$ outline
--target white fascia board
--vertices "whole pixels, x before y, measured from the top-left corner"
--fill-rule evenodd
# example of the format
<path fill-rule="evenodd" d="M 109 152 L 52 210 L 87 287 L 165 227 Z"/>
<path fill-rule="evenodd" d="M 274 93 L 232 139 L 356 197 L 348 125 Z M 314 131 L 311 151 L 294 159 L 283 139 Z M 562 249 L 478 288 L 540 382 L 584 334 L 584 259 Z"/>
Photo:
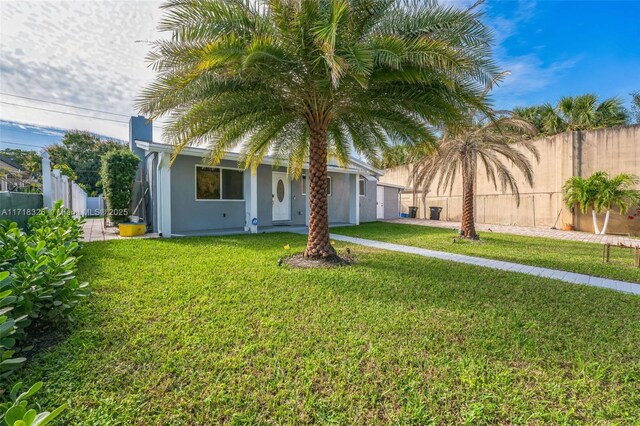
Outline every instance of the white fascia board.
<path fill-rule="evenodd" d="M 381 176 L 384 172 L 374 168 L 362 161 L 351 158 L 350 162 L 354 167 L 343 168 L 343 167 L 328 165 L 328 171 L 336 173 L 343 173 Z M 143 141 L 135 140 L 134 142 L 137 147 L 149 152 L 162 152 L 173 153 L 174 146 L 167 144 Z M 185 147 L 180 151 L 180 155 L 203 157 L 209 153 L 209 149 L 194 147 Z M 240 158 L 240 154 L 233 152 L 227 152 L 222 160 L 238 161 Z M 280 161 L 268 156 L 262 160 L 261 164 L 274 165 L 278 165 Z M 308 164 L 304 163 L 303 169 L 308 170 Z"/>
<path fill-rule="evenodd" d="M 378 182 L 377 185 L 380 186 L 394 188 L 398 189 L 403 190 L 407 189 L 407 187 L 400 185 L 393 184 L 382 182 Z"/>

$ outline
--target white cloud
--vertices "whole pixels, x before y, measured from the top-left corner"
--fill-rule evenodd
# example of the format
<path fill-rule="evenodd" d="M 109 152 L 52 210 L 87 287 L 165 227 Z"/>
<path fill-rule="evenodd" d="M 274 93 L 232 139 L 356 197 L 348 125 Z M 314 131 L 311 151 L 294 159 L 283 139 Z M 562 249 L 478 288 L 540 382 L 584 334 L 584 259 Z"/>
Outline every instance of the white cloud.
<path fill-rule="evenodd" d="M 134 99 L 144 85 L 154 78 L 145 61 L 149 41 L 161 37 L 155 28 L 161 16 L 159 1 L 29 1 L 1 0 L 0 5 L 0 92 L 135 116 Z M 121 123 L 54 113 L 0 103 L 0 119 L 50 126 L 87 130 L 126 140 L 128 136 L 127 118 L 51 105 L 0 95 L 0 101 L 115 120 Z"/>
<path fill-rule="evenodd" d="M 510 16 L 491 16 L 487 18 L 488 25 L 492 27 L 496 36 L 495 56 L 502 69 L 512 72 L 492 92 L 492 96 L 496 99 L 498 108 L 509 108 L 519 105 L 529 105 L 528 97 L 546 88 L 555 81 L 559 80 L 561 75 L 571 69 L 580 61 L 581 57 L 565 58 L 551 62 L 545 63 L 538 54 L 545 46 L 536 46 L 531 52 L 524 55 L 512 55 L 504 45 L 510 38 L 518 35 L 520 30 L 535 15 L 536 5 L 536 0 L 519 0 L 516 7 L 512 9 Z"/>
<path fill-rule="evenodd" d="M 560 75 L 571 69 L 580 61 L 580 56 L 567 60 L 554 62 L 547 65 L 535 54 L 522 56 L 507 58 L 500 62 L 504 69 L 512 72 L 492 91 L 492 96 L 499 100 L 500 104 L 497 106 L 510 108 L 519 105 L 526 105 L 530 104 L 527 99 L 528 96 L 548 87 L 554 80 L 558 80 Z"/>

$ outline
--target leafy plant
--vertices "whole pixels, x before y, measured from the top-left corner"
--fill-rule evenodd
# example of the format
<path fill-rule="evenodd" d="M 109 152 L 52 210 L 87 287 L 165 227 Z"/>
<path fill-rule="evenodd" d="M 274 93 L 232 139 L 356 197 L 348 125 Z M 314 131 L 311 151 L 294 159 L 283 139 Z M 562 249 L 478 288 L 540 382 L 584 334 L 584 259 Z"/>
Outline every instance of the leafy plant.
<path fill-rule="evenodd" d="M 4 376 L 22 365 L 27 359 L 23 357 L 13 357 L 15 351 L 12 349 L 17 341 L 13 336 L 17 330 L 16 321 L 11 315 L 17 297 L 12 294 L 12 290 L 4 289 L 10 279 L 8 270 L 0 272 L 0 376 Z"/>
<path fill-rule="evenodd" d="M 19 382 L 13 386 L 9 396 L 11 401 L 0 404 L 0 421 L 2 425 L 13 426 L 44 426 L 48 424 L 56 418 L 67 408 L 67 404 L 63 404 L 52 412 L 44 412 L 38 413 L 36 409 L 29 408 L 27 398 L 31 397 L 41 389 L 43 383 L 39 382 L 35 384 L 25 392 L 18 394 L 23 387 L 23 383 Z"/>
<path fill-rule="evenodd" d="M 138 165 L 140 160 L 136 155 L 129 151 L 123 150 L 116 150 L 108 153 L 102 157 L 102 162 L 100 172 L 101 179 L 103 187 L 108 216 L 113 222 L 119 223 L 127 220 L 129 216 L 129 208 L 132 201 L 133 185 Z"/>
<path fill-rule="evenodd" d="M 563 187 L 563 200 L 568 208 L 578 207 L 585 214 L 591 207 L 593 224 L 595 234 L 605 235 L 609 222 L 611 209 L 617 205 L 621 214 L 626 214 L 630 208 L 640 202 L 640 193 L 634 187 L 639 181 L 636 176 L 626 173 L 622 173 L 612 178 L 605 171 L 599 171 L 587 178 L 575 176 L 567 180 Z M 602 230 L 600 230 L 597 221 L 597 213 L 607 212 Z"/>
<path fill-rule="evenodd" d="M 27 224 L 28 232 L 34 236 L 34 238 L 40 241 L 45 241 L 48 248 L 53 248 L 61 245 L 68 246 L 73 243 L 77 245 L 82 237 L 83 231 L 82 225 L 86 220 L 82 217 L 76 217 L 73 212 L 63 207 L 61 200 L 56 203 L 52 209 L 44 209 L 37 215 L 30 217 Z"/>
<path fill-rule="evenodd" d="M 29 219 L 26 231 L 21 230 L 16 223 L 6 221 L 0 222 L 0 266 L 3 271 L 0 275 L 0 375 L 6 375 L 23 363 L 25 358 L 15 358 L 13 354 L 25 350 L 28 337 L 28 328 L 34 321 L 43 325 L 55 319 L 71 319 L 71 313 L 78 303 L 89 294 L 88 284 L 79 282 L 75 275 L 77 268 L 77 258 L 76 254 L 80 247 L 78 242 L 82 235 L 82 219 L 76 217 L 69 211 L 63 208 L 61 203 L 56 203 L 53 209 L 45 210 Z"/>

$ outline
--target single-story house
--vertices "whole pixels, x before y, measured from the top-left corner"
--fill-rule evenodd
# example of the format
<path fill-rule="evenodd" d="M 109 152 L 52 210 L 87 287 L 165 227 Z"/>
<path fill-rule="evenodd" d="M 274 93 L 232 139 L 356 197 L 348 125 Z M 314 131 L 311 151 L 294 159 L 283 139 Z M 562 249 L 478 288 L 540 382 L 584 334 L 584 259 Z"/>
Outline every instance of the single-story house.
<path fill-rule="evenodd" d="M 259 166 L 256 173 L 238 167 L 238 154 L 230 151 L 221 162 L 214 167 L 204 164 L 202 159 L 209 152 L 204 148 L 188 147 L 182 150 L 170 167 L 170 160 L 174 146 L 153 142 L 152 124 L 141 116 L 130 119 L 130 149 L 141 158 L 140 172 L 135 190 L 139 198 L 133 205 L 146 207 L 133 213 L 145 218 L 152 231 L 166 237 L 175 236 L 246 232 L 256 233 L 271 230 L 278 226 L 308 226 L 308 184 L 306 178 L 307 165 L 303 166 L 303 173 L 300 179 L 292 180 L 287 176 L 286 168 L 279 166 L 274 158 L 266 157 Z M 362 161 L 352 158 L 348 167 L 341 167 L 334 161 L 329 161 L 329 225 L 357 224 L 376 220 L 378 216 L 378 179 L 383 173 Z M 139 194 L 145 194 L 143 204 Z M 140 210 L 145 210 L 145 214 L 140 214 Z"/>

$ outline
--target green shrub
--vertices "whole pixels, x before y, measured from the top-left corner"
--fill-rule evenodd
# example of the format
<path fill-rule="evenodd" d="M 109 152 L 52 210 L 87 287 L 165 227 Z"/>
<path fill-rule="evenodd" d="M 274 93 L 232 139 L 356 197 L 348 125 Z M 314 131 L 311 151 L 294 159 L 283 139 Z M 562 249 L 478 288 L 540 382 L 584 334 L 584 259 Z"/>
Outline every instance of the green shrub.
<path fill-rule="evenodd" d="M 81 300 L 89 294 L 88 284 L 79 282 L 75 275 L 77 270 L 77 252 L 80 248 L 79 241 L 82 235 L 82 219 L 74 217 L 72 213 L 62 207 L 61 203 L 57 203 L 53 209 L 45 210 L 29 219 L 26 232 L 20 229 L 16 223 L 6 221 L 0 222 L 0 266 L 4 272 L 0 274 L 0 376 L 6 375 L 24 362 L 24 358 L 14 358 L 15 353 L 25 350 L 29 325 L 35 322 L 44 326 L 50 321 L 61 319 L 69 320 L 73 310 Z"/>
<path fill-rule="evenodd" d="M 62 206 L 62 201 L 58 201 L 52 209 L 44 209 L 37 215 L 30 217 L 27 223 L 27 229 L 37 240 L 46 242 L 48 248 L 52 248 L 61 245 L 67 246 L 72 243 L 76 243 L 81 239 L 83 231 L 82 225 L 85 221 L 84 218 L 74 216 L 72 212 Z"/>
<path fill-rule="evenodd" d="M 133 185 L 137 169 L 140 159 L 134 154 L 127 150 L 117 150 L 107 153 L 102 157 L 100 175 L 103 188 L 103 194 L 105 199 L 108 218 L 116 223 L 127 221 L 130 214 L 129 209 L 132 201 Z"/>
<path fill-rule="evenodd" d="M 14 335 L 17 330 L 16 321 L 12 316 L 13 307 L 18 297 L 13 295 L 11 290 L 0 291 L 0 377 L 6 376 L 12 371 L 21 366 L 27 359 L 23 357 L 13 357 L 15 352 L 13 348 L 16 342 Z M 0 287 L 3 287 L 6 282 L 10 279 L 8 270 L 0 272 Z"/>
<path fill-rule="evenodd" d="M 0 425 L 15 426 L 43 426 L 48 424 L 62 413 L 66 409 L 67 405 L 65 404 L 59 407 L 52 412 L 44 412 L 38 413 L 34 408 L 28 408 L 28 403 L 27 398 L 31 397 L 41 388 L 43 383 L 39 382 L 35 384 L 25 392 L 18 394 L 24 384 L 20 382 L 13 386 L 9 396 L 10 401 L 0 404 Z"/>

